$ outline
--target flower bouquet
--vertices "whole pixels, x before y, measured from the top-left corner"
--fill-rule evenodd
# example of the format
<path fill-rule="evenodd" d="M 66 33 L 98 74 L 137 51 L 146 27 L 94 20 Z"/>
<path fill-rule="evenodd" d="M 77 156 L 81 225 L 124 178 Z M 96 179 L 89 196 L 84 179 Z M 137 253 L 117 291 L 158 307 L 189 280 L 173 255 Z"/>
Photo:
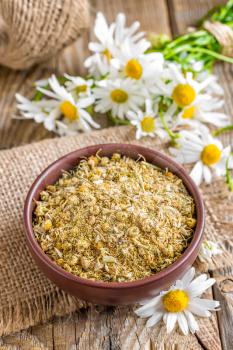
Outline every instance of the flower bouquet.
<path fill-rule="evenodd" d="M 58 78 L 53 76 L 46 80 L 42 80 L 35 83 L 36 91 L 32 101 L 18 94 L 16 96 L 21 117 L 43 123 L 46 128 L 60 135 L 72 135 L 81 131 L 85 132 L 101 127 L 95 120 L 96 112 L 106 116 L 116 125 L 123 124 L 131 124 L 135 126 L 137 139 L 146 136 L 152 137 L 157 136 L 165 141 L 171 141 L 170 154 L 183 163 L 196 163 L 191 172 L 192 177 L 198 185 L 204 180 L 207 184 L 211 182 L 213 170 L 218 176 L 225 175 L 231 190 L 232 186 L 229 170 L 233 164 L 230 146 L 224 148 L 221 142 L 213 135 L 233 129 L 228 116 L 220 111 L 225 102 L 223 98 L 224 92 L 218 82 L 218 78 L 210 72 L 215 60 L 219 59 L 233 63 L 233 59 L 220 53 L 221 45 L 211 33 L 204 29 L 197 30 L 170 41 L 160 37 L 152 37 L 150 42 L 146 39 L 144 33 L 138 31 L 140 26 L 139 22 L 134 22 L 130 27 L 126 27 L 126 19 L 124 14 L 118 14 L 114 23 L 108 25 L 103 13 L 98 13 L 95 22 L 94 32 L 98 41 L 89 43 L 89 49 L 94 53 L 85 60 L 84 64 L 88 71 L 87 77 L 71 76 L 67 74 Z M 227 4 L 208 16 L 209 20 L 220 23 L 231 30 L 233 21 L 233 1 L 229 0 Z M 211 125 L 218 129 L 212 134 L 209 129 Z"/>

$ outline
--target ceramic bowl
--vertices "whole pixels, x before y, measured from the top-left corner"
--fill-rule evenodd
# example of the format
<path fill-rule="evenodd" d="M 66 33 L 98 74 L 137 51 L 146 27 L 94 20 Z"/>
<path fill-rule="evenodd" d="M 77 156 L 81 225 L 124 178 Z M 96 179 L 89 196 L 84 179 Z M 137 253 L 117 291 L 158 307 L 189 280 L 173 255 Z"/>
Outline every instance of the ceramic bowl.
<path fill-rule="evenodd" d="M 129 304 L 142 301 L 155 295 L 160 291 L 170 286 L 176 279 L 180 278 L 196 259 L 202 239 L 204 226 L 204 207 L 202 198 L 198 189 L 191 178 L 183 167 L 167 156 L 158 151 L 136 145 L 126 144 L 100 144 L 80 149 L 68 154 L 54 162 L 43 171 L 37 178 L 32 185 L 28 193 L 25 203 L 24 216 L 26 239 L 29 249 L 36 263 L 41 271 L 52 281 L 62 289 L 79 298 L 93 303 L 110 305 Z M 41 249 L 34 236 L 32 224 L 32 218 L 35 205 L 35 200 L 39 200 L 39 194 L 47 185 L 55 183 L 57 179 L 61 176 L 63 170 L 68 170 L 77 165 L 82 158 L 94 155 L 100 150 L 100 156 L 110 156 L 116 152 L 137 160 L 139 154 L 145 157 L 147 161 L 162 168 L 167 168 L 172 172 L 182 179 L 187 189 L 194 199 L 196 206 L 197 223 L 194 235 L 190 244 L 183 254 L 173 264 L 166 268 L 155 274 L 140 280 L 129 282 L 106 282 L 94 281 L 78 277 L 66 271 L 53 262 Z"/>

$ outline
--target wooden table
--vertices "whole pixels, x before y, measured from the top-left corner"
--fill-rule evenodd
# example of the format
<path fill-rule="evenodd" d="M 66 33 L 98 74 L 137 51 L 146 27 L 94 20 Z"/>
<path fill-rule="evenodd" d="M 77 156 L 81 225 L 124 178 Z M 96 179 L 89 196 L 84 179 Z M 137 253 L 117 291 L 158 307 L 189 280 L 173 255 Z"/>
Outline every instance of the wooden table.
<path fill-rule="evenodd" d="M 153 329 L 147 330 L 143 327 L 144 323 L 133 314 L 130 307 L 119 308 L 109 307 L 93 307 L 62 319 L 58 318 L 47 324 L 37 326 L 25 331 L 5 337 L 0 340 L 0 350 L 62 350 L 89 349 L 93 350 L 110 349 L 166 349 L 189 350 L 193 349 L 233 350 L 233 280 L 232 275 L 233 269 L 229 267 L 213 274 L 218 282 L 211 291 L 216 299 L 221 301 L 222 311 L 210 319 L 204 319 L 200 321 L 201 328 L 198 333 L 187 338 L 178 335 L 171 338 L 159 333 Z M 88 55 L 87 43 L 93 35 L 88 32 L 72 46 L 65 50 L 62 55 L 43 65 L 21 72 L 15 72 L 3 67 L 0 68 L 0 148 L 4 149 L 54 136 L 41 126 L 29 121 L 19 121 L 11 118 L 15 113 L 15 101 L 14 94 L 19 91 L 27 96 L 34 80 L 46 77 L 53 72 L 60 73 L 81 74 L 85 72 L 82 66 L 83 59 Z M 113 20 L 119 11 L 126 12 L 128 23 L 139 19 L 143 30 L 172 35 L 184 32 L 188 25 L 194 24 L 196 20 L 214 6 L 226 2 L 217 0 L 91 0 L 90 7 L 93 20 L 97 11 L 103 11 L 109 20 Z M 226 111 L 232 114 L 233 106 L 232 100 L 233 74 L 233 66 L 220 64 L 216 69 L 226 93 Z M 223 140 L 230 144 L 230 135 L 226 135 Z M 229 242 L 229 251 L 233 252 L 233 244 Z M 156 340 L 159 345 L 155 345 Z"/>

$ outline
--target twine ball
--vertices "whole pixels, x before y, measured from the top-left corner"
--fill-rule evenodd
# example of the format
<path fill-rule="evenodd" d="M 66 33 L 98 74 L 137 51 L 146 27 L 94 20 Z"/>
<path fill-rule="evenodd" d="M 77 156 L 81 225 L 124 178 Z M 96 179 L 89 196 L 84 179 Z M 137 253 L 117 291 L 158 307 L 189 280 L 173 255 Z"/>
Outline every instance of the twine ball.
<path fill-rule="evenodd" d="M 0 0 L 0 64 L 15 69 L 21 69 L 30 67 L 34 64 L 45 60 L 53 56 L 77 39 L 83 30 L 87 28 L 89 23 L 88 0 Z"/>

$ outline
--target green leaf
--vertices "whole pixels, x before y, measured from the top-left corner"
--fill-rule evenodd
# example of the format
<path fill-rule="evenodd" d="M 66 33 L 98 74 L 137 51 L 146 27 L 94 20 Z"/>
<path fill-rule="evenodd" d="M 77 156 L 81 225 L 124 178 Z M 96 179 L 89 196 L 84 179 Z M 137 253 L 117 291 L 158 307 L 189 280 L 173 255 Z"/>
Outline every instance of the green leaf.
<path fill-rule="evenodd" d="M 229 160 L 233 155 L 233 153 L 231 153 L 227 159 L 226 162 L 226 174 L 225 172 L 226 183 L 228 187 L 229 191 L 233 191 L 233 177 L 231 175 L 229 167 Z"/>
<path fill-rule="evenodd" d="M 36 91 L 32 99 L 34 101 L 40 101 L 44 95 L 41 91 L 36 90 Z M 43 85 L 43 89 L 50 90 L 49 84 L 48 84 L 44 86 Z"/>

